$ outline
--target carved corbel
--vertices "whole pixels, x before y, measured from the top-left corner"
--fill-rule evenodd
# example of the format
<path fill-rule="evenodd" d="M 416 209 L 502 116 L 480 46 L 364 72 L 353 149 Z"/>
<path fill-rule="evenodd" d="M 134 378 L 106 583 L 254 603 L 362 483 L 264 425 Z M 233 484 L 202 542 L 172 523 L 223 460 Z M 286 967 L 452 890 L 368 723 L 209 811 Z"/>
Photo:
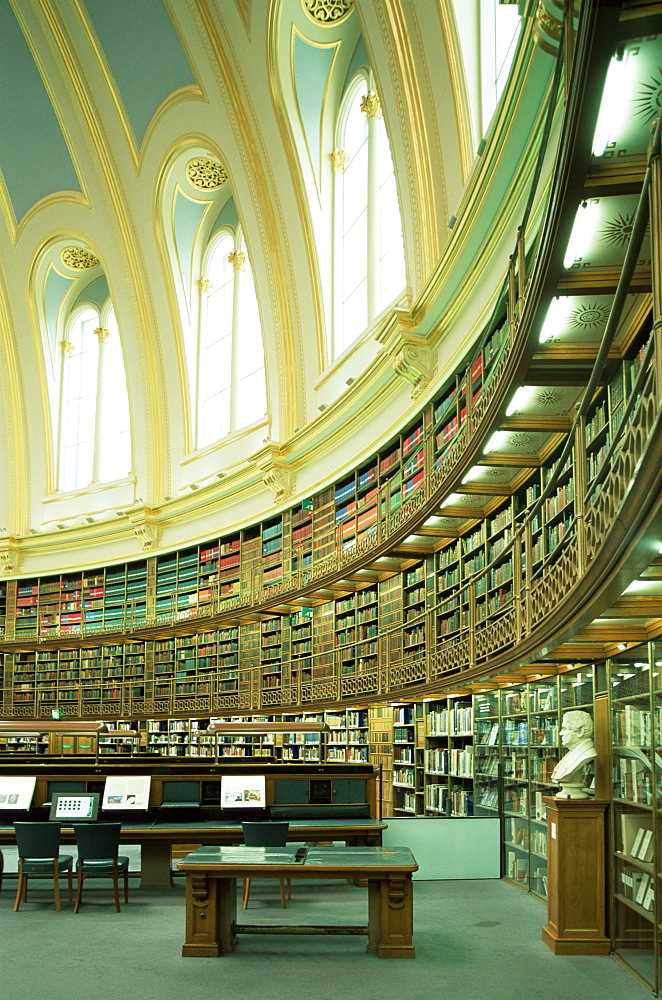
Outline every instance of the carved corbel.
<path fill-rule="evenodd" d="M 0 546 L 0 565 L 2 574 L 7 575 L 18 573 L 20 566 L 20 555 L 16 547 L 9 542 L 6 542 Z"/>
<path fill-rule="evenodd" d="M 393 366 L 396 373 L 411 382 L 414 387 L 411 394 L 411 399 L 416 399 L 428 386 L 434 373 L 434 361 L 433 352 L 418 341 L 406 341 L 394 357 Z"/>
<path fill-rule="evenodd" d="M 263 454 L 256 458 L 256 463 L 262 472 L 264 484 L 274 493 L 274 503 L 279 503 L 289 498 L 295 491 L 295 475 L 281 459 L 279 449 L 270 445 Z"/>
<path fill-rule="evenodd" d="M 149 551 L 158 546 L 159 538 L 159 530 L 157 524 L 151 517 L 151 509 L 144 507 L 129 516 L 133 526 L 134 534 L 141 543 L 141 547 L 143 551 Z"/>

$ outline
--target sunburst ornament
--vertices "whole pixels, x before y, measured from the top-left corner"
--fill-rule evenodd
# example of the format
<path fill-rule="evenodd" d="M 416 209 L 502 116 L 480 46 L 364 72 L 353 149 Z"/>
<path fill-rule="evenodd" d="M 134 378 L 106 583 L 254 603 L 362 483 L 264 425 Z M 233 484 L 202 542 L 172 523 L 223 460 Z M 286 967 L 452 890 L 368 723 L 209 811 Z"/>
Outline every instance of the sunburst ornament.
<path fill-rule="evenodd" d="M 517 449 L 524 449 L 530 446 L 534 440 L 531 435 L 523 433 L 512 433 L 508 439 L 507 444 L 511 447 Z"/>
<path fill-rule="evenodd" d="M 626 246 L 632 236 L 634 221 L 634 213 L 630 215 L 624 215 L 620 214 L 612 221 L 607 223 L 602 231 L 601 238 L 602 242 L 618 246 Z"/>
<path fill-rule="evenodd" d="M 558 406 L 562 402 L 563 396 L 559 390 L 549 388 L 551 389 L 544 389 L 536 395 L 534 401 L 537 405 L 545 408 Z"/>
<path fill-rule="evenodd" d="M 646 122 L 652 122 L 659 114 L 662 103 L 662 67 L 651 77 L 649 82 L 643 83 L 639 95 L 634 99 L 633 103 L 635 107 L 635 114 L 640 117 Z"/>
<path fill-rule="evenodd" d="M 609 313 L 609 305 L 595 302 L 592 303 L 588 302 L 579 305 L 569 313 L 568 320 L 571 326 L 581 329 L 588 330 L 596 329 L 606 323 Z"/>

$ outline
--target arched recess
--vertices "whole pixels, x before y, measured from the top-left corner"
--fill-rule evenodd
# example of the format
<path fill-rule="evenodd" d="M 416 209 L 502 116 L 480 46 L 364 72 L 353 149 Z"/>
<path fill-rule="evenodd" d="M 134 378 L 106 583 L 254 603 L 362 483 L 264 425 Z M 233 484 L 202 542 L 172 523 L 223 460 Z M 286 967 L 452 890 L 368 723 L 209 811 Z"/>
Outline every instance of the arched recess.
<path fill-rule="evenodd" d="M 187 447 L 190 453 L 212 447 L 230 434 L 240 434 L 255 423 L 264 424 L 266 420 L 264 346 L 249 257 L 229 176 L 220 155 L 200 143 L 190 142 L 173 153 L 162 173 L 158 190 L 163 248 L 171 290 L 175 325 L 181 337 L 182 384 L 186 386 L 187 410 Z M 253 420 L 244 420 L 236 395 L 237 386 L 246 373 L 244 344 L 241 339 L 241 319 L 247 299 L 250 300 L 251 354 L 261 362 L 253 368 L 261 373 L 256 397 L 265 402 Z M 231 241 L 223 267 L 231 277 L 236 295 L 224 296 L 220 286 L 225 280 L 220 273 L 211 276 L 209 269 L 214 261 L 214 250 L 224 237 Z M 210 324 L 217 324 L 216 335 L 210 337 Z M 223 415 L 225 397 L 228 401 L 227 420 Z M 220 409 L 214 418 L 212 398 Z M 223 309 L 216 308 L 223 299 Z"/>
<path fill-rule="evenodd" d="M 47 492 L 51 494 L 87 494 L 82 506 L 87 514 L 91 514 L 133 502 L 133 484 L 128 390 L 120 333 L 114 313 L 106 274 L 101 259 L 92 248 L 77 237 L 59 236 L 43 248 L 32 271 L 31 294 L 41 346 L 40 368 L 43 372 L 48 426 L 46 452 L 48 456 Z M 71 475 L 71 463 L 63 459 L 66 451 L 71 456 L 75 438 L 86 438 L 88 462 L 81 464 L 78 475 Z"/>

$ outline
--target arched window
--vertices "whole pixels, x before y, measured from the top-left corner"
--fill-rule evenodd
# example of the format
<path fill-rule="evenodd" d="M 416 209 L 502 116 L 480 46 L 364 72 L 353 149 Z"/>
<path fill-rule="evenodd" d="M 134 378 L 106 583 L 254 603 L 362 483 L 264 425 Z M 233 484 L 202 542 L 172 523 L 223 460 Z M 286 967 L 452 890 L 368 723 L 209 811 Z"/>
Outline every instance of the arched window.
<path fill-rule="evenodd" d="M 378 95 L 369 89 L 366 77 L 358 76 L 350 87 L 341 108 L 337 147 L 334 153 L 334 166 L 336 171 L 335 236 L 334 336 L 333 356 L 337 357 L 404 289 L 406 282 L 402 229 L 391 153 Z"/>
<path fill-rule="evenodd" d="M 198 366 L 198 447 L 203 447 L 231 432 L 262 418 L 266 412 L 266 390 L 262 336 L 253 276 L 243 240 L 226 230 L 212 242 L 206 265 L 206 281 L 203 287 L 204 302 L 201 311 Z"/>
<path fill-rule="evenodd" d="M 127 388 L 122 350 L 114 312 L 110 309 L 105 326 L 101 326 L 99 315 L 95 309 L 85 308 L 73 316 L 67 331 L 67 339 L 62 342 L 62 360 L 59 465 L 59 489 L 69 491 L 83 488 L 94 482 L 109 482 L 129 475 L 131 468 L 130 426 Z"/>

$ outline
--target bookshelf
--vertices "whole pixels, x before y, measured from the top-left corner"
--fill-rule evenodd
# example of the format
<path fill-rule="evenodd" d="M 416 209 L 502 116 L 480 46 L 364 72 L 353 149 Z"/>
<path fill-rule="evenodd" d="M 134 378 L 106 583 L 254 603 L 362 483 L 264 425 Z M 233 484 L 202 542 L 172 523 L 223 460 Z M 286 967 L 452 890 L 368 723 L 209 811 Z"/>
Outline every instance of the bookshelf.
<path fill-rule="evenodd" d="M 269 587 L 281 582 L 285 569 L 286 549 L 284 539 L 284 517 L 277 517 L 261 524 L 261 573 L 263 585 Z"/>
<path fill-rule="evenodd" d="M 276 617 L 265 620 L 261 624 L 260 663 L 260 670 L 263 688 L 272 690 L 281 687 L 281 676 L 283 655 L 282 650 L 282 617 Z"/>
<path fill-rule="evenodd" d="M 418 703 L 393 706 L 393 779 L 393 815 L 422 815 L 424 810 L 423 757 L 424 751 L 421 728 L 417 724 L 423 717 L 423 705 Z"/>
<path fill-rule="evenodd" d="M 627 965 L 656 993 L 660 989 L 662 973 L 662 825 L 660 817 L 662 809 L 662 686 L 659 667 L 662 662 L 662 643 L 654 642 L 622 653 L 608 664 L 611 721 L 613 838 L 612 878 L 614 887 L 612 916 L 614 949 L 618 957 Z"/>
<path fill-rule="evenodd" d="M 403 572 L 403 614 L 404 618 L 402 632 L 403 658 L 404 663 L 415 661 L 423 657 L 425 653 L 426 635 L 426 562 L 422 561 Z"/>
<path fill-rule="evenodd" d="M 494 818 L 500 816 L 501 804 L 500 714 L 500 694 L 496 691 L 487 691 L 474 695 L 474 815 Z"/>

